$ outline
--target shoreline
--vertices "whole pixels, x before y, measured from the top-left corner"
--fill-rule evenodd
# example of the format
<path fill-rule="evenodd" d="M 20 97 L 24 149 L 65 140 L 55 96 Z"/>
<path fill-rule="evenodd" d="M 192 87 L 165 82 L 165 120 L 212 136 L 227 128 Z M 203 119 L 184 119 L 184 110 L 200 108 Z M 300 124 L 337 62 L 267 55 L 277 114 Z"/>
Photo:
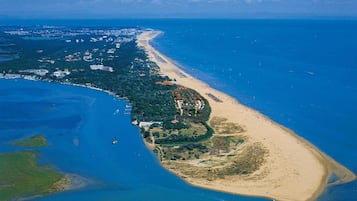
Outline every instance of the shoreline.
<path fill-rule="evenodd" d="M 206 83 L 197 79 L 180 69 L 177 64 L 151 46 L 149 42 L 163 32 L 151 30 L 145 31 L 137 37 L 138 46 L 144 48 L 148 54 L 148 58 L 159 66 L 161 74 L 168 76 L 172 79 L 176 79 L 177 84 L 196 90 L 199 93 L 208 101 L 212 109 L 210 119 L 213 117 L 223 117 L 235 123 L 241 124 L 248 131 L 244 133 L 249 137 L 249 143 L 260 143 L 267 149 L 269 153 L 263 166 L 257 172 L 248 177 L 244 176 L 235 176 L 214 181 L 209 181 L 202 179 L 192 178 L 179 172 L 179 170 L 167 169 L 179 176 L 187 182 L 192 185 L 209 189 L 237 194 L 264 197 L 273 198 L 279 200 L 315 200 L 324 190 L 328 186 L 346 183 L 356 179 L 354 173 L 335 161 L 309 142 L 283 126 L 276 123 L 268 117 L 253 109 L 243 105 L 234 98 L 224 93 L 212 88 Z M 327 183 L 329 178 L 332 174 L 338 175 L 338 180 L 330 184 Z"/>
<path fill-rule="evenodd" d="M 38 82 L 36 81 L 51 83 L 61 84 L 70 86 L 74 86 L 78 87 L 85 88 L 102 92 L 114 97 L 122 101 L 125 101 L 127 105 L 128 104 L 131 104 L 128 98 L 116 94 L 108 90 L 105 90 L 98 87 L 94 86 L 90 84 L 88 85 L 83 84 L 79 84 L 63 81 L 59 81 L 44 79 L 39 79 L 39 78 L 35 76 L 31 76 L 19 74 L 11 74 L 11 76 L 3 75 L 1 72 L 0 75 L 0 79 L 6 79 L 11 80 L 22 79 L 32 81 Z"/>

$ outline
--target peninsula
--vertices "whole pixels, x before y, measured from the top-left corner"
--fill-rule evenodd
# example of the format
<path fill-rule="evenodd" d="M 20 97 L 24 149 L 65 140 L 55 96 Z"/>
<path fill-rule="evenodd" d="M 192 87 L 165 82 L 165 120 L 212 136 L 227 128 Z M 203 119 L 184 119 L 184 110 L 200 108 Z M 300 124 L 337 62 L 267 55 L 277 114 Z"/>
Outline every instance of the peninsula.
<path fill-rule="evenodd" d="M 269 197 L 278 200 L 315 200 L 328 184 L 328 179 L 331 174 L 337 175 L 339 179 L 334 184 L 345 183 L 353 180 L 357 177 L 350 171 L 320 151 L 314 146 L 288 129 L 274 122 L 267 117 L 256 111 L 241 104 L 233 98 L 212 88 L 205 83 L 191 76 L 176 66 L 174 62 L 156 50 L 150 45 L 150 41 L 162 33 L 158 31 L 146 31 L 137 37 L 138 46 L 144 48 L 150 59 L 160 67 L 161 74 L 175 80 L 178 85 L 193 89 L 203 96 L 208 102 L 211 108 L 211 114 L 208 122 L 214 131 L 211 141 L 215 144 L 214 149 L 198 158 L 181 160 L 162 160 L 162 165 L 188 182 L 193 185 L 216 190 L 239 194 Z"/>

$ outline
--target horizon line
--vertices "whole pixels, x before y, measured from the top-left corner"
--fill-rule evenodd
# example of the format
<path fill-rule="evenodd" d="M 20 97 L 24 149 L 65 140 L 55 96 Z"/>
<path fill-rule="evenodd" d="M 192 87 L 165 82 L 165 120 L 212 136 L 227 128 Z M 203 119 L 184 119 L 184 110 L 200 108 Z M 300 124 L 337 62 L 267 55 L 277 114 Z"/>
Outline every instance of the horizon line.
<path fill-rule="evenodd" d="M 88 18 L 82 17 L 65 18 L 49 17 L 5 17 L 0 15 L 0 21 L 17 20 L 26 20 L 30 21 L 43 20 L 55 21 L 60 20 L 81 20 L 85 21 L 98 20 L 152 20 L 250 20 L 248 19 L 257 20 L 285 20 L 283 19 L 290 20 L 300 20 L 298 19 L 305 20 L 320 20 L 318 19 L 325 20 L 357 20 L 357 16 L 334 16 L 324 15 L 318 16 L 314 15 L 309 16 L 305 15 L 293 15 L 289 16 L 285 15 L 273 16 L 254 16 L 224 17 L 216 17 L 218 16 L 212 17 L 111 17 L 113 18 L 107 17 L 90 17 Z"/>

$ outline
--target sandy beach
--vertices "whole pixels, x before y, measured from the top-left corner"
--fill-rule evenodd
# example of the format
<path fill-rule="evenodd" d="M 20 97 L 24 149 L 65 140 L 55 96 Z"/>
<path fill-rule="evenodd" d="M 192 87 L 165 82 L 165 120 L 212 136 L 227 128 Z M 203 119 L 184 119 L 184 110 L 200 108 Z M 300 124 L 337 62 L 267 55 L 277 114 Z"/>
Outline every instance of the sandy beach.
<path fill-rule="evenodd" d="M 157 36 L 162 32 L 154 31 L 147 31 L 137 36 L 138 46 L 145 49 L 150 59 L 158 65 L 162 74 L 176 80 L 178 84 L 195 90 L 207 99 L 212 109 L 210 118 L 216 117 L 228 119 L 231 122 L 241 125 L 245 130 L 244 134 L 247 138 L 247 144 L 260 143 L 267 151 L 263 165 L 255 172 L 247 176 L 235 175 L 211 181 L 204 179 L 193 178 L 176 169 L 168 169 L 189 183 L 196 186 L 237 194 L 266 197 L 277 200 L 287 200 L 292 201 L 309 200 L 313 200 L 322 193 L 326 186 L 331 184 L 327 184 L 327 180 L 332 173 L 336 174 L 340 179 L 333 184 L 345 183 L 353 180 L 357 177 L 350 171 L 320 151 L 314 146 L 288 129 L 274 122 L 257 111 L 241 104 L 235 99 L 226 94 L 212 88 L 205 83 L 193 77 L 177 67 L 174 62 L 153 48 L 148 42 Z"/>

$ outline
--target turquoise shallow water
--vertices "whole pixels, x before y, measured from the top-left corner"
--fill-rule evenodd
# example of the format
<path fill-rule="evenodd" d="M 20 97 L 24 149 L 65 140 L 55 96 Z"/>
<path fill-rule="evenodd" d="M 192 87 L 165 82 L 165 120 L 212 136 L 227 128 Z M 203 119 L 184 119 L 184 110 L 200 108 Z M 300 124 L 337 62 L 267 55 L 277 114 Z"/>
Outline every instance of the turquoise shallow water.
<path fill-rule="evenodd" d="M 137 128 L 131 124 L 129 115 L 124 114 L 126 102 L 103 92 L 79 87 L 42 82 L 38 82 L 19 79 L 13 80 L 0 79 L 0 152 L 21 150 L 6 144 L 11 140 L 28 136 L 38 133 L 43 133 L 49 141 L 49 147 L 40 148 L 41 156 L 38 161 L 42 164 L 49 164 L 66 173 L 76 174 L 91 180 L 91 184 L 86 188 L 34 199 L 38 201 L 68 201 L 72 200 L 99 201 L 114 201 L 123 200 L 127 201 L 142 200 L 164 201 L 169 200 L 190 200 L 194 201 L 234 200 L 252 201 L 265 200 L 257 198 L 238 196 L 191 187 L 174 175 L 162 168 L 154 155 L 145 146 Z M 111 144 L 113 137 L 117 138 L 119 142 L 115 145 Z"/>

